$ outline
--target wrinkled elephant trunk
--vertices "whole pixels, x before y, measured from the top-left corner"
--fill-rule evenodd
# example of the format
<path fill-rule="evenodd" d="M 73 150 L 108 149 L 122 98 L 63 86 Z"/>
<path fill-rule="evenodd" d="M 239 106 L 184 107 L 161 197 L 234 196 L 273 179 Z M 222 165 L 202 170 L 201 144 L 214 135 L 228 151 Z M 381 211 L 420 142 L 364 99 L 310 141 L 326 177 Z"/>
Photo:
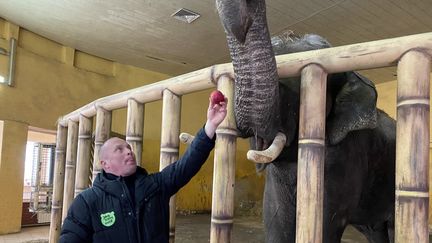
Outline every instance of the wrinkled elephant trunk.
<path fill-rule="evenodd" d="M 269 33 L 266 22 L 265 2 L 262 0 L 217 0 L 216 2 L 219 14 L 225 29 L 235 74 L 235 101 L 234 105 L 236 121 L 241 137 L 252 137 L 261 138 L 268 142 L 273 140 L 280 128 L 279 109 L 279 90 L 277 69 Z"/>

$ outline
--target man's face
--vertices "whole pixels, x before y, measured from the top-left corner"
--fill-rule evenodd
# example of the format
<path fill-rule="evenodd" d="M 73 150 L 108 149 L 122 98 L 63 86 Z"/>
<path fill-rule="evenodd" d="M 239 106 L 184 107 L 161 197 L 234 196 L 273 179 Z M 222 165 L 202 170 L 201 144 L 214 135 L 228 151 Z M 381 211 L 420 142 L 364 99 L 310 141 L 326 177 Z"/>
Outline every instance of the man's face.
<path fill-rule="evenodd" d="M 134 154 L 131 149 L 130 145 L 125 141 L 119 138 L 111 138 L 102 146 L 101 151 L 100 158 L 102 166 L 105 172 L 113 174 L 119 176 L 128 176 L 135 173 L 137 167 L 135 158 Z"/>

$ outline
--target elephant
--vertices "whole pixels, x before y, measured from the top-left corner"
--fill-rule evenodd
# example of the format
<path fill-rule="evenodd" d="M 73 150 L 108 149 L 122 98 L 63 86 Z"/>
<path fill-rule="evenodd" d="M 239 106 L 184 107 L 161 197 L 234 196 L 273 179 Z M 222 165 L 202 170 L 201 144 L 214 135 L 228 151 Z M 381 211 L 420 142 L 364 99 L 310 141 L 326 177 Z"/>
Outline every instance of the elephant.
<path fill-rule="evenodd" d="M 299 111 L 300 97 L 300 78 L 278 78 L 275 55 L 326 48 L 331 47 L 330 43 L 319 35 L 311 34 L 286 39 L 276 38 L 271 39 L 267 25 L 264 0 L 238 0 L 228 1 L 216 0 L 216 6 L 225 31 L 235 74 L 234 112 L 240 138 L 250 138 L 251 149 L 248 153 L 248 159 L 265 158 L 254 162 L 267 162 L 263 164 L 257 164 L 257 170 L 264 170 L 266 175 L 263 202 L 263 213 L 266 242 L 295 242 L 296 232 L 296 207 Z M 376 107 L 377 93 L 373 82 L 355 71 L 327 75 L 326 97 L 324 185 L 323 200 L 323 242 L 328 243 L 340 242 L 346 226 L 350 224 L 363 233 L 370 242 L 394 242 L 396 121 Z M 281 141 L 286 141 L 275 150 L 272 144 L 277 144 Z"/>

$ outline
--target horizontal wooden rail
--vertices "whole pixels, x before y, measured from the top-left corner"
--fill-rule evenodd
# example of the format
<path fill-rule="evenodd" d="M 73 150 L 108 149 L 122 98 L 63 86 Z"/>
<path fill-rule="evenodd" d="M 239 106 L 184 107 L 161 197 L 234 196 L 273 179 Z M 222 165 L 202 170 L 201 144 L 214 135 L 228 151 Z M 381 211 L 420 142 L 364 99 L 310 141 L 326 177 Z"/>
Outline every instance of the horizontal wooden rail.
<path fill-rule="evenodd" d="M 418 50 L 432 56 L 432 32 L 421 34 L 362 43 L 305 52 L 282 55 L 276 57 L 278 68 L 279 77 L 289 77 L 300 76 L 301 71 L 304 66 L 314 63 L 322 67 L 326 73 L 335 73 L 354 70 L 359 70 L 395 66 L 400 57 L 409 50 Z M 214 87 L 216 86 L 216 80 L 221 76 L 226 75 L 233 77 L 232 63 L 227 63 L 213 66 L 162 81 L 140 87 L 98 99 L 60 118 L 58 122 L 61 126 L 67 126 L 69 120 L 76 122 L 81 114 L 89 118 L 96 114 L 96 108 L 100 107 L 106 110 L 113 110 L 126 107 L 128 99 L 133 99 L 141 103 L 146 103 L 162 99 L 163 90 L 168 89 L 173 93 L 180 96 L 186 94 L 195 92 Z"/>
<path fill-rule="evenodd" d="M 67 126 L 67 120 L 75 121 L 79 119 L 80 114 L 90 118 L 96 114 L 96 108 L 99 107 L 109 111 L 127 107 L 127 102 L 129 99 L 133 99 L 141 103 L 146 103 L 161 100 L 163 92 L 166 89 L 179 96 L 211 88 L 216 86 L 216 81 L 219 76 L 228 75 L 233 75 L 232 63 L 224 64 L 216 65 L 206 68 L 185 74 L 154 83 L 98 99 L 62 117 L 58 121 L 58 123 Z"/>
<path fill-rule="evenodd" d="M 280 77 L 293 77 L 300 76 L 303 67 L 312 63 L 322 66 L 326 73 L 336 73 L 355 70 L 361 70 L 386 67 L 395 66 L 403 54 L 414 49 L 432 56 L 432 32 L 420 34 L 368 42 L 310 51 L 285 55 L 276 57 L 276 61 L 278 66 L 278 73 Z"/>

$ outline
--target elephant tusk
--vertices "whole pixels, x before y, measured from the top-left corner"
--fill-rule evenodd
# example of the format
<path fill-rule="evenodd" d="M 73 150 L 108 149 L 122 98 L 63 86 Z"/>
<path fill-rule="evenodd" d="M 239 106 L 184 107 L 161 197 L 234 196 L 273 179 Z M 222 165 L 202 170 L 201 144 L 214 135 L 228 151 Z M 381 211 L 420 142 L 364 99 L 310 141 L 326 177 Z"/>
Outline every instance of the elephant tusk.
<path fill-rule="evenodd" d="M 253 150 L 249 150 L 247 153 L 247 159 L 253 161 L 251 162 L 260 163 L 269 163 L 271 162 L 279 156 L 286 142 L 286 138 L 285 134 L 279 132 L 276 136 L 271 145 L 268 149 L 261 151 Z"/>
<path fill-rule="evenodd" d="M 179 136 L 180 141 L 187 144 L 191 144 L 193 140 L 195 137 L 193 135 L 186 133 L 181 133 Z"/>

